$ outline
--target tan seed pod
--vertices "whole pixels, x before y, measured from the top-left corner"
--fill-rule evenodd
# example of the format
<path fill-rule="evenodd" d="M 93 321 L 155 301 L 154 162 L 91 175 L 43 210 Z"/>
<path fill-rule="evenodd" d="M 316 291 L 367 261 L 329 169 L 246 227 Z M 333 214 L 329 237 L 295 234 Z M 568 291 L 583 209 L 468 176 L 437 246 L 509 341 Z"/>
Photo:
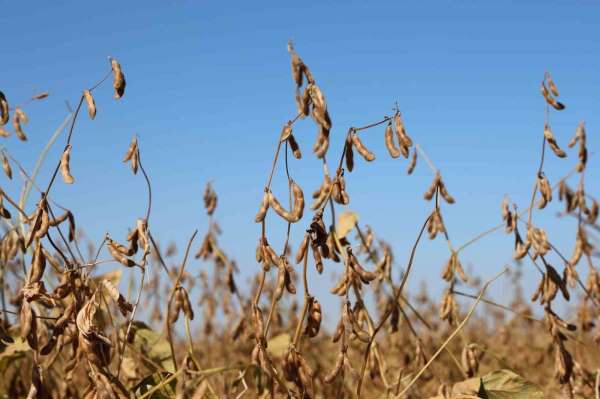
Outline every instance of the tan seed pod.
<path fill-rule="evenodd" d="M 440 177 L 439 184 L 439 191 L 442 196 L 442 197 L 448 204 L 452 204 L 456 201 L 455 200 L 448 192 L 445 185 L 441 179 Z"/>
<path fill-rule="evenodd" d="M 209 181 L 205 187 L 204 193 L 203 195 L 204 207 L 206 211 L 209 216 L 213 214 L 216 209 L 218 201 L 217 195 L 213 188 L 211 183 Z"/>
<path fill-rule="evenodd" d="M 407 174 L 410 175 L 412 174 L 416 166 L 417 162 L 417 150 L 416 147 L 413 151 L 413 155 L 409 164 L 407 168 Z"/>
<path fill-rule="evenodd" d="M 401 147 L 406 147 L 406 150 L 413 145 L 412 139 L 407 135 L 400 113 L 399 112 L 395 114 L 394 119 L 396 129 L 396 133 L 398 137 Z"/>
<path fill-rule="evenodd" d="M 4 207 L 3 203 L 4 195 L 1 195 L 0 193 L 0 215 L 2 218 L 10 220 L 12 217 L 11 213 Z"/>
<path fill-rule="evenodd" d="M 559 96 L 559 92 L 549 72 L 546 72 L 545 74 L 545 78 L 551 91 L 554 96 L 557 97 Z"/>
<path fill-rule="evenodd" d="M 461 361 L 463 368 L 466 372 L 468 377 L 472 377 L 477 374 L 479 367 L 479 362 L 477 354 L 475 345 L 471 344 L 464 347 L 461 356 Z"/>
<path fill-rule="evenodd" d="M 27 116 L 21 107 L 16 107 L 14 113 L 15 111 L 15 114 L 21 123 L 26 124 L 28 124 L 29 120 Z"/>
<path fill-rule="evenodd" d="M 538 204 L 538 209 L 543 209 L 552 198 L 552 190 L 549 183 L 547 179 L 544 174 L 539 174 L 537 180 L 537 185 L 540 192 L 541 198 Z"/>
<path fill-rule="evenodd" d="M 298 114 L 299 114 L 301 118 L 304 118 L 310 114 L 310 106 L 311 102 L 309 94 L 307 89 L 302 93 L 297 89 L 295 93 L 295 97 Z"/>
<path fill-rule="evenodd" d="M 438 188 L 441 177 L 439 173 L 436 173 L 434 179 L 424 194 L 424 199 L 428 201 L 432 199 L 435 193 Z"/>
<path fill-rule="evenodd" d="M 139 153 L 137 139 L 134 135 L 122 162 L 126 162 L 130 161 L 132 170 L 135 175 L 138 169 L 139 163 Z"/>
<path fill-rule="evenodd" d="M 296 140 L 293 134 L 290 134 L 288 138 L 288 142 L 292 151 L 292 153 L 296 159 L 301 159 L 302 157 L 301 151 L 299 145 Z"/>
<path fill-rule="evenodd" d="M 502 203 L 502 218 L 505 222 L 506 223 L 505 228 L 506 233 L 512 233 L 516 227 L 516 219 L 511 212 L 509 208 L 509 202 L 508 197 L 505 196 Z"/>
<path fill-rule="evenodd" d="M 303 75 L 302 71 L 303 67 L 303 63 L 299 56 L 298 56 L 292 48 L 291 53 L 291 64 L 292 76 L 298 88 L 302 86 L 303 82 Z"/>
<path fill-rule="evenodd" d="M 322 274 L 323 270 L 323 263 L 321 254 L 318 245 L 313 241 L 311 241 L 311 251 L 313 255 L 315 266 L 319 274 Z"/>
<path fill-rule="evenodd" d="M 8 159 L 5 154 L 2 154 L 2 165 L 4 172 L 9 179 L 12 179 L 12 170 L 9 162 Z"/>
<path fill-rule="evenodd" d="M 375 273 L 365 270 L 360 264 L 357 259 L 351 251 L 349 246 L 347 252 L 347 257 L 349 264 L 350 268 L 355 271 L 358 275 L 360 279 L 364 284 L 368 284 L 377 278 L 377 276 Z"/>
<path fill-rule="evenodd" d="M 335 286 L 330 289 L 330 292 L 335 295 L 341 296 L 345 295 L 345 293 L 349 286 L 349 281 L 348 277 L 346 273 L 344 273 L 341 278 Z"/>
<path fill-rule="evenodd" d="M 41 100 L 47 98 L 49 96 L 49 92 L 42 92 L 37 94 L 36 94 L 33 96 L 32 97 L 33 100 Z"/>
<path fill-rule="evenodd" d="M 136 224 L 136 230 L 138 238 L 139 243 L 142 248 L 144 251 L 144 253 L 149 253 L 150 250 L 150 246 L 148 238 L 146 233 L 148 228 L 146 219 L 137 219 Z"/>
<path fill-rule="evenodd" d="M 0 126 L 4 125 L 8 122 L 10 118 L 9 111 L 9 105 L 6 98 L 4 93 L 0 90 Z"/>
<path fill-rule="evenodd" d="M 297 222 L 302 218 L 304 209 L 304 196 L 302 191 L 299 185 L 292 181 L 291 184 L 292 191 L 292 195 L 294 199 L 293 209 L 290 211 L 285 210 L 276 198 L 271 192 L 268 193 L 269 197 L 269 204 L 272 209 L 280 216 L 286 220 L 291 223 Z"/>
<path fill-rule="evenodd" d="M 284 269 L 280 265 L 278 269 L 277 281 L 276 282 L 274 296 L 275 300 L 278 301 L 282 298 L 285 288 L 285 273 Z"/>
<path fill-rule="evenodd" d="M 527 240 L 530 241 L 533 248 L 535 252 L 534 258 L 540 255 L 545 255 L 551 248 L 547 238 L 547 236 L 544 230 L 540 228 L 530 227 L 527 233 Z"/>
<path fill-rule="evenodd" d="M 43 198 L 38 205 L 40 212 L 39 217 L 40 215 L 40 221 L 38 227 L 35 231 L 34 238 L 42 238 L 47 234 L 49 226 L 49 215 L 47 209 L 47 203 Z M 35 228 L 35 223 L 34 226 Z"/>
<path fill-rule="evenodd" d="M 376 158 L 375 157 L 374 153 L 373 153 L 367 149 L 358 136 L 356 132 L 351 133 L 351 139 L 354 146 L 362 157 L 367 161 L 372 161 Z"/>
<path fill-rule="evenodd" d="M 94 120 L 96 113 L 96 107 L 94 99 L 90 91 L 86 89 L 86 90 L 83 91 L 83 95 L 86 102 L 88 114 L 90 118 L 90 119 Z"/>
<path fill-rule="evenodd" d="M 283 127 L 281 132 L 280 135 L 280 142 L 282 143 L 286 141 L 292 133 L 292 128 L 290 124 L 288 123 L 286 123 Z"/>
<path fill-rule="evenodd" d="M 340 338 L 344 335 L 345 331 L 345 326 L 342 318 L 341 317 L 337 325 L 334 333 L 332 337 L 332 340 L 334 343 L 339 341 Z"/>
<path fill-rule="evenodd" d="M 406 159 L 409 157 L 409 147 L 404 145 L 405 144 L 401 144 L 400 147 L 400 151 L 402 156 Z"/>
<path fill-rule="evenodd" d="M 111 64 L 113 75 L 113 87 L 115 91 L 114 99 L 120 99 L 124 94 L 125 89 L 126 85 L 126 81 L 119 62 L 115 59 L 109 57 Z"/>
<path fill-rule="evenodd" d="M 305 334 L 310 337 L 314 337 L 319 333 L 322 317 L 321 311 L 321 307 L 317 299 L 313 298 L 310 303 L 308 316 L 305 330 Z"/>
<path fill-rule="evenodd" d="M 330 259 L 336 263 L 340 263 L 340 259 L 338 255 L 338 250 L 337 246 L 335 242 L 334 234 L 334 230 L 332 229 L 331 229 L 327 237 L 326 244 L 327 247 L 329 252 L 327 256 L 328 259 Z"/>
<path fill-rule="evenodd" d="M 17 136 L 21 141 L 27 141 L 27 137 L 25 133 L 22 128 L 22 123 L 27 124 L 27 118 L 23 119 L 24 114 L 25 115 L 19 107 L 18 106 L 15 110 L 13 117 L 13 129 L 14 129 Z"/>
<path fill-rule="evenodd" d="M 74 241 L 76 232 L 76 228 L 74 216 L 70 211 L 67 211 L 67 218 L 69 225 L 69 229 L 68 238 L 69 242 L 70 242 Z"/>
<path fill-rule="evenodd" d="M 579 161 L 577 165 L 577 171 L 582 172 L 585 168 L 587 161 L 587 156 L 586 137 L 585 126 L 584 122 L 580 122 L 577 127 L 576 132 L 574 136 L 568 144 L 569 148 L 571 148 L 577 143 L 579 143 L 579 149 L 578 153 Z"/>
<path fill-rule="evenodd" d="M 179 318 L 179 315 L 183 307 L 183 303 L 180 290 L 178 289 L 177 289 L 174 296 L 174 300 L 170 307 L 168 317 L 169 323 L 173 324 L 176 323 Z"/>
<path fill-rule="evenodd" d="M 450 291 L 446 291 L 442 299 L 442 303 L 439 312 L 440 319 L 445 320 L 451 325 L 453 324 L 454 320 L 456 320 L 457 306 L 453 296 Z"/>
<path fill-rule="evenodd" d="M 314 373 L 312 369 L 308 363 L 300 353 L 297 353 L 297 357 L 301 372 L 302 370 L 306 376 L 310 380 L 312 380 Z M 304 381 L 307 386 L 309 385 L 311 381 Z"/>
<path fill-rule="evenodd" d="M 309 95 L 310 95 L 313 104 L 315 108 L 322 109 L 326 109 L 326 102 L 323 94 L 319 87 L 315 84 L 312 83 L 307 86 Z"/>
<path fill-rule="evenodd" d="M 523 242 L 518 232 L 519 231 L 515 229 L 515 249 L 513 253 L 513 258 L 517 260 L 524 258 L 528 253 L 529 250 L 531 246 L 531 242 L 527 236 L 524 242 Z"/>
<path fill-rule="evenodd" d="M 541 87 L 541 91 L 542 95 L 548 104 L 550 105 L 557 110 L 561 110 L 565 109 L 565 105 L 560 102 L 557 101 L 549 92 L 544 82 L 542 82 Z"/>
<path fill-rule="evenodd" d="M 256 216 L 255 217 L 255 223 L 259 223 L 263 221 L 265 217 L 269 207 L 269 192 L 265 191 L 265 192 L 263 196 L 259 210 Z"/>
<path fill-rule="evenodd" d="M 329 130 L 324 128 L 321 125 L 317 138 L 317 140 L 313 146 L 313 151 L 319 159 L 323 158 L 326 154 L 329 147 Z"/>
<path fill-rule="evenodd" d="M 24 300 L 21 305 L 19 319 L 21 338 L 25 339 L 29 336 L 33 328 L 33 324 L 35 323 L 35 319 L 33 316 L 33 311 L 29 302 Z"/>
<path fill-rule="evenodd" d="M 6 130 L 4 127 L 0 126 L 0 136 L 5 138 L 10 136 L 10 131 Z"/>
<path fill-rule="evenodd" d="M 43 276 L 45 269 L 46 264 L 46 260 L 44 252 L 40 242 L 38 239 L 33 255 L 32 263 L 31 267 L 28 272 L 27 281 L 30 284 L 32 284 L 40 281 Z"/>
<path fill-rule="evenodd" d="M 286 290 L 291 294 L 294 295 L 296 294 L 296 288 L 292 279 L 293 268 L 286 262 L 288 261 L 284 259 L 286 266 L 284 267 L 285 285 Z"/>
<path fill-rule="evenodd" d="M 185 315 L 189 320 L 193 320 L 194 318 L 194 314 L 189 298 L 186 288 L 181 287 L 179 288 L 181 297 L 182 305 L 182 309 Z"/>
<path fill-rule="evenodd" d="M 546 140 L 550 147 L 557 157 L 561 158 L 565 158 L 566 154 L 564 150 L 560 149 L 552 132 L 550 126 L 546 123 L 544 127 L 544 136 Z"/>
<path fill-rule="evenodd" d="M 333 382 L 335 378 L 339 375 L 341 370 L 342 370 L 344 363 L 344 358 L 345 356 L 343 352 L 340 352 L 337 358 L 333 368 L 324 378 L 323 381 L 327 384 L 329 384 Z"/>
<path fill-rule="evenodd" d="M 38 204 L 35 214 L 33 218 L 29 219 L 29 223 L 31 224 L 26 242 L 25 243 L 25 248 L 28 248 L 33 241 L 34 238 L 36 238 L 37 231 L 39 230 L 42 222 L 42 210 Z"/>
<path fill-rule="evenodd" d="M 350 172 L 352 172 L 354 168 L 354 161 L 353 142 L 351 138 L 348 134 L 346 141 L 344 149 L 345 149 L 345 153 L 346 169 Z"/>
<path fill-rule="evenodd" d="M 108 239 L 108 244 L 107 246 L 110 253 L 113 257 L 116 260 L 123 265 L 127 267 L 132 267 L 136 265 L 136 263 L 132 260 L 126 257 L 119 249 L 119 247 L 117 243 L 110 239 Z"/>
<path fill-rule="evenodd" d="M 321 185 L 313 194 L 313 198 L 316 200 L 311 204 L 311 209 L 314 210 L 319 209 L 329 197 L 329 195 L 331 188 L 331 181 L 329 175 L 325 174 L 323 183 Z"/>
<path fill-rule="evenodd" d="M 574 363 L 571 354 L 566 350 L 562 342 L 558 345 L 556 345 L 555 358 L 555 377 L 561 384 L 565 384 L 569 382 L 572 376 Z"/>
<path fill-rule="evenodd" d="M 65 149 L 61 157 L 60 168 L 63 180 L 65 183 L 70 184 L 74 183 L 74 179 L 70 171 L 70 154 L 72 146 L 68 144 Z"/>
<path fill-rule="evenodd" d="M 304 237 L 300 245 L 296 254 L 295 259 L 296 263 L 298 264 L 303 260 L 306 255 L 310 238 L 309 237 L 308 232 Z"/>
<path fill-rule="evenodd" d="M 123 159 L 123 163 L 124 162 L 130 161 L 137 149 L 137 138 L 134 136 L 127 150 Z"/>
<path fill-rule="evenodd" d="M 268 243 L 265 243 L 263 247 L 264 254 L 263 257 L 264 257 L 263 262 L 263 266 L 265 266 L 265 262 L 267 262 L 268 266 L 266 267 L 270 267 L 270 265 L 278 266 L 279 262 L 279 258 L 276 254 L 274 250 L 273 250 Z"/>
<path fill-rule="evenodd" d="M 386 147 L 389 153 L 392 158 L 398 158 L 402 153 L 400 149 L 396 147 L 394 140 L 394 135 L 392 126 L 391 122 L 389 123 L 388 123 L 385 129 L 385 135 L 384 133 L 385 143 Z"/>

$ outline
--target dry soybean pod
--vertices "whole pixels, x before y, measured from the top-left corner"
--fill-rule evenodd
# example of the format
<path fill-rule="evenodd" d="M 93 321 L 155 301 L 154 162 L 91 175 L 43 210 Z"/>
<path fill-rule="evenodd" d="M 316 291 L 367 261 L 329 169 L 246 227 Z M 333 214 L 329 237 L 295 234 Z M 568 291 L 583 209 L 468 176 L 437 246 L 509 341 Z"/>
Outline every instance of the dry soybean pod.
<path fill-rule="evenodd" d="M 95 118 L 96 112 L 96 107 L 94 99 L 90 91 L 88 90 L 84 90 L 83 93 L 86 103 L 89 117 L 93 120 Z"/>
<path fill-rule="evenodd" d="M 6 124 L 9 120 L 10 119 L 9 114 L 9 105 L 3 92 L 1 90 L 0 92 L 0 126 L 2 126 Z"/>
<path fill-rule="evenodd" d="M 352 136 L 351 139 L 354 146 L 357 150 L 360 155 L 367 161 L 372 161 L 376 158 L 375 157 L 374 153 L 367 149 L 358 136 L 357 132 L 353 132 L 351 136 Z"/>
<path fill-rule="evenodd" d="M 299 185 L 292 181 L 291 185 L 294 202 L 292 211 L 287 211 L 279 202 L 273 194 L 274 193 L 269 192 L 269 204 L 277 214 L 286 220 L 291 223 L 297 222 L 302 218 L 304 209 L 304 198 L 303 193 Z"/>
<path fill-rule="evenodd" d="M 386 127 L 385 130 L 385 144 L 391 157 L 394 158 L 398 158 L 401 154 L 401 152 L 399 148 L 397 148 L 394 142 L 394 136 L 391 122 L 389 122 Z"/>
<path fill-rule="evenodd" d="M 72 147 L 69 143 L 65 149 L 61 157 L 60 168 L 63 179 L 65 183 L 70 184 L 74 183 L 74 179 L 70 171 L 70 152 Z"/>

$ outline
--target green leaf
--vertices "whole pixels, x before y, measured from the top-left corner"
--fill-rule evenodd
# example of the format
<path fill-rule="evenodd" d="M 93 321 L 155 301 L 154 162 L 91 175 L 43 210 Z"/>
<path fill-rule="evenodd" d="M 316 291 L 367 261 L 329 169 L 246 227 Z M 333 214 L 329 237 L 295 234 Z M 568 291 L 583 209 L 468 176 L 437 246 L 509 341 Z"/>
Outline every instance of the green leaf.
<path fill-rule="evenodd" d="M 132 333 L 134 336 L 133 345 L 140 353 L 149 358 L 154 362 L 160 365 L 167 371 L 174 372 L 174 365 L 171 356 L 171 352 L 169 343 L 163 336 L 163 335 L 153 330 L 147 325 L 140 321 L 134 321 L 132 324 Z M 147 367 L 152 367 L 149 363 Z"/>
<path fill-rule="evenodd" d="M 267 346 L 267 351 L 270 355 L 275 357 L 279 357 L 283 356 L 285 352 L 288 348 L 291 341 L 291 336 L 287 333 L 282 333 L 270 339 Z"/>
<path fill-rule="evenodd" d="M 480 398 L 495 399 L 543 399 L 543 392 L 538 386 L 509 370 L 502 369 L 491 372 L 484 376 L 472 378 L 455 384 L 452 391 L 453 396 L 460 395 L 470 395 L 477 394 Z"/>
<path fill-rule="evenodd" d="M 7 366 L 8 366 L 19 359 L 25 356 L 31 349 L 27 342 L 19 336 L 13 335 L 12 337 L 14 342 L 7 345 L 0 345 L 0 371 L 5 371 Z"/>

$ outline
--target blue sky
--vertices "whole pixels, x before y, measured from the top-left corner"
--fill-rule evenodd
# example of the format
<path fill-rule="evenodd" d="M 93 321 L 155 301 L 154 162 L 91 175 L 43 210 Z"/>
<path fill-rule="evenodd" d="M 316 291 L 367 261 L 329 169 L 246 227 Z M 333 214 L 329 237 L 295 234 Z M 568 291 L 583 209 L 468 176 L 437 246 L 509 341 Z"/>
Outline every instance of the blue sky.
<path fill-rule="evenodd" d="M 291 38 L 325 94 L 333 122 L 330 162 L 338 159 L 347 127 L 377 121 L 399 102 L 409 134 L 428 152 L 458 203 L 443 210 L 451 238 L 457 245 L 500 221 L 500 203 L 505 192 L 524 209 L 527 205 L 538 161 L 545 106 L 538 87 L 545 70 L 551 71 L 568 109 L 550 116 L 559 144 L 565 147 L 580 120 L 586 121 L 590 151 L 598 148 L 600 94 L 600 3 L 593 1 L 546 1 L 294 2 L 250 2 L 166 1 L 126 2 L 2 2 L 0 20 L 4 32 L 1 89 L 15 104 L 44 89 L 51 92 L 49 99 L 26 107 L 31 120 L 26 129 L 31 141 L 4 140 L 7 148 L 30 170 L 43 146 L 66 115 L 65 100 L 75 105 L 81 92 L 108 71 L 107 55 L 120 59 L 128 82 L 125 98 L 114 102 L 109 84 L 95 94 L 99 114 L 93 122 L 81 117 L 76 127 L 71 162 L 77 184 L 68 187 L 59 181 L 53 192 L 56 200 L 74 210 L 80 224 L 97 243 L 106 231 L 119 238 L 144 213 L 146 197 L 144 182 L 120 162 L 133 134 L 139 135 L 143 161 L 152 179 L 154 191 L 153 230 L 162 242 L 177 241 L 180 250 L 195 227 L 204 232 L 207 222 L 201 205 L 204 184 L 211 179 L 220 197 L 216 217 L 224 231 L 220 242 L 237 260 L 245 277 L 259 270 L 252 257 L 260 229 L 252 221 L 259 202 L 281 125 L 296 113 L 286 43 Z M 357 159 L 356 171 L 347 177 L 352 209 L 395 248 L 397 262 L 404 264 L 420 225 L 432 206 L 421 198 L 432 177 L 423 162 L 409 178 L 405 173 L 406 161 L 389 159 L 383 144 L 383 128 L 367 132 L 364 141 L 379 157 L 372 165 Z M 463 263 L 482 278 L 492 277 L 510 258 L 512 239 L 499 232 L 463 254 Z M 320 162 L 309 152 L 317 132 L 311 120 L 301 121 L 295 131 L 304 153 L 302 161 L 291 160 L 291 173 L 308 195 L 320 178 Z M 440 239 L 422 245 L 409 287 L 417 288 L 424 279 L 436 294 L 443 289 L 438 276 L 448 255 L 445 244 Z M 543 214 L 533 216 L 566 253 L 571 253 L 574 230 L 571 221 L 553 221 L 560 206 L 554 203 Z M 566 162 L 549 155 L 546 171 L 552 184 L 574 166 L 577 154 L 572 150 Z M 598 161 L 594 155 L 589 161 L 588 192 L 598 195 Z M 274 220 L 271 228 L 273 245 L 280 246 L 284 224 Z M 325 298 L 330 279 L 314 277 L 315 287 Z M 285 194 L 285 177 L 281 169 L 274 181 L 276 193 Z M 297 244 L 307 221 L 294 226 L 292 243 Z M 54 161 L 47 163 L 40 181 L 47 182 Z M 536 271 L 525 263 L 526 277 L 532 284 Z M 49 159 L 59 158 L 62 144 L 57 144 Z"/>

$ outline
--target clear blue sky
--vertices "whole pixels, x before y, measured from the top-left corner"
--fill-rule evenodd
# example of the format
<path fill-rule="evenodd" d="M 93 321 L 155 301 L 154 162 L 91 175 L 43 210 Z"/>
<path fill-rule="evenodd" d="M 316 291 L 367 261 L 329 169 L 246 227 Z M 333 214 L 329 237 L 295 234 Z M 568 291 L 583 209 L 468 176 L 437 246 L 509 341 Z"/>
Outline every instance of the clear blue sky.
<path fill-rule="evenodd" d="M 600 122 L 600 3 L 593 1 L 294 2 L 210 2 L 206 1 L 84 2 L 48 2 L 2 1 L 0 20 L 3 32 L 1 90 L 15 103 L 40 90 L 50 90 L 51 98 L 27 107 L 31 122 L 26 128 L 31 141 L 3 140 L 9 150 L 30 170 L 41 148 L 66 114 L 65 100 L 75 104 L 82 90 L 100 78 L 108 69 L 107 55 L 119 58 L 127 77 L 127 93 L 121 101 L 113 101 L 110 84 L 96 93 L 98 115 L 92 123 L 84 116 L 76 127 L 71 167 L 78 184 L 68 187 L 59 181 L 54 192 L 56 199 L 75 211 L 79 223 L 98 242 L 106 231 L 122 238 L 128 226 L 143 215 L 146 199 L 145 185 L 120 160 L 133 134 L 139 134 L 143 161 L 151 177 L 155 194 L 152 227 L 163 243 L 174 239 L 181 249 L 193 228 L 207 229 L 201 199 L 204 184 L 211 179 L 220 197 L 216 216 L 223 229 L 222 245 L 236 258 L 245 277 L 259 269 L 252 258 L 260 229 L 253 221 L 282 123 L 294 115 L 293 84 L 285 45 L 290 38 L 325 92 L 333 122 L 330 162 L 338 158 L 347 127 L 372 122 L 391 112 L 394 101 L 400 103 L 409 134 L 428 151 L 458 203 L 444 209 L 447 227 L 456 245 L 500 221 L 500 203 L 505 192 L 524 209 L 528 201 L 538 160 L 545 108 L 538 87 L 545 70 L 551 71 L 568 108 L 550 118 L 559 143 L 565 148 L 579 120 L 586 120 L 590 150 L 597 151 Z M 365 141 L 379 157 L 372 165 L 357 159 L 356 171 L 347 178 L 352 209 L 395 247 L 397 260 L 404 264 L 418 228 L 432 205 L 421 200 L 432 175 L 422 162 L 413 176 L 405 176 L 406 161 L 389 159 L 383 145 L 383 130 L 370 131 Z M 510 257 L 512 238 L 499 233 L 465 253 L 462 261 L 484 278 L 495 274 Z M 316 135 L 313 121 L 305 120 L 296 130 L 305 158 L 291 161 L 291 172 L 308 195 L 320 177 L 320 164 L 309 151 Z M 442 288 L 438 276 L 447 256 L 446 245 L 439 239 L 420 249 L 410 286 L 416 288 L 423 279 L 438 293 Z M 567 221 L 554 225 L 552 217 L 561 208 L 554 202 L 538 221 L 565 252 L 571 254 L 573 225 Z M 573 150 L 565 162 L 548 156 L 547 173 L 553 183 L 577 162 Z M 598 160 L 592 155 L 589 164 L 588 190 L 598 195 Z M 275 179 L 275 192 L 286 193 L 282 172 Z M 297 244 L 307 221 L 295 226 L 292 242 Z M 276 221 L 270 231 L 280 238 L 284 225 Z M 315 279 L 323 294 L 329 278 Z M 50 157 L 58 159 L 64 136 Z M 50 162 L 40 182 L 48 181 Z"/>

